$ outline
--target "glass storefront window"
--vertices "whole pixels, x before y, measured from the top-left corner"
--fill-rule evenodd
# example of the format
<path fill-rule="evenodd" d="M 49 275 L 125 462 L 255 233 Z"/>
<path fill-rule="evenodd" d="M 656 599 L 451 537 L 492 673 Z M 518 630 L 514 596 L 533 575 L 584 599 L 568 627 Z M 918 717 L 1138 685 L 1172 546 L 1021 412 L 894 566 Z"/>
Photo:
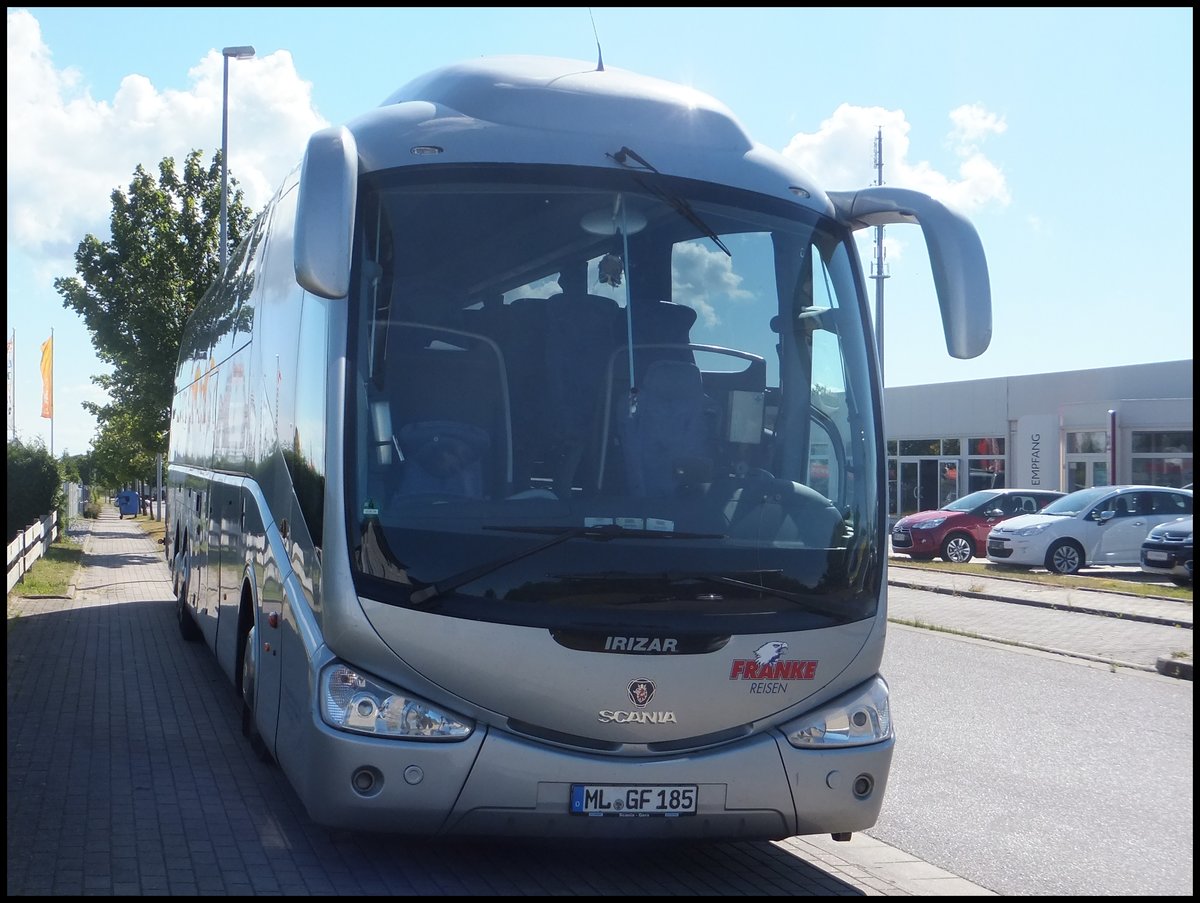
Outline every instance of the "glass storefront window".
<path fill-rule="evenodd" d="M 1163 486 L 1178 488 L 1193 483 L 1193 434 L 1188 431 L 1133 431 L 1132 436 L 1131 481 L 1136 484 Z"/>
<path fill-rule="evenodd" d="M 919 439 L 917 440 L 900 440 L 899 445 L 899 455 L 904 456 L 936 456 L 941 454 L 941 439 Z"/>
<path fill-rule="evenodd" d="M 1140 453 L 1186 453 L 1190 455 L 1193 450 L 1193 436 L 1192 432 L 1174 431 L 1165 432 L 1135 431 L 1132 434 L 1132 450 L 1135 454 Z"/>
<path fill-rule="evenodd" d="M 968 454 L 975 455 L 985 455 L 992 456 L 1005 454 L 1005 439 L 996 437 L 989 438 L 979 437 L 974 437 L 967 440 L 968 444 Z"/>
<path fill-rule="evenodd" d="M 1066 432 L 1066 450 L 1068 454 L 1087 454 L 1102 453 L 1106 451 L 1108 435 L 1105 430 Z"/>
<path fill-rule="evenodd" d="M 1005 484 L 1005 463 L 1003 458 L 986 458 L 970 457 L 969 462 L 969 469 L 968 492 L 972 492 L 985 489 L 1003 488 Z"/>

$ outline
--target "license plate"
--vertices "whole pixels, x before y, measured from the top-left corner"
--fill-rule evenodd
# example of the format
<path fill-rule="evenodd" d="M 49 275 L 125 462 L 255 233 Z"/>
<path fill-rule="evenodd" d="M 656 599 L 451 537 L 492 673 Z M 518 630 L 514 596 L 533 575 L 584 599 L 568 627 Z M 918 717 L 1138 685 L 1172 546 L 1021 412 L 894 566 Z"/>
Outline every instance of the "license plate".
<path fill-rule="evenodd" d="M 625 817 L 676 816 L 696 813 L 697 797 L 697 785 L 582 785 L 576 784 L 571 786 L 569 811 L 573 814 L 593 816 L 621 816 Z"/>
<path fill-rule="evenodd" d="M 1145 554 L 1147 561 L 1169 561 L 1169 555 L 1167 552 L 1147 550 Z"/>

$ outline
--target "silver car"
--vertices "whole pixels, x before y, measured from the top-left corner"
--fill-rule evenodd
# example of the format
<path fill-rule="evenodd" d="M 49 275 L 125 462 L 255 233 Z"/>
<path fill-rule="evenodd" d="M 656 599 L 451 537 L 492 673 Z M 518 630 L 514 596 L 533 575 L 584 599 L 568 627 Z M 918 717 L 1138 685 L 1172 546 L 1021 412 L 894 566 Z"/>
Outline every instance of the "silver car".
<path fill-rule="evenodd" d="M 1150 530 L 1141 548 L 1141 568 L 1144 572 L 1165 576 L 1180 586 L 1193 585 L 1193 520 L 1190 516 L 1158 525 Z"/>
<path fill-rule="evenodd" d="M 988 560 L 998 564 L 1045 568 L 1054 573 L 1071 574 L 1086 566 L 1109 565 L 1139 566 L 1141 562 L 1141 546 L 1151 528 L 1192 514 L 1192 491 L 1164 487 L 1127 485 L 1094 487 L 1073 492 L 1051 503 L 1039 512 L 1016 517 L 997 525 L 989 533 L 986 550 Z"/>

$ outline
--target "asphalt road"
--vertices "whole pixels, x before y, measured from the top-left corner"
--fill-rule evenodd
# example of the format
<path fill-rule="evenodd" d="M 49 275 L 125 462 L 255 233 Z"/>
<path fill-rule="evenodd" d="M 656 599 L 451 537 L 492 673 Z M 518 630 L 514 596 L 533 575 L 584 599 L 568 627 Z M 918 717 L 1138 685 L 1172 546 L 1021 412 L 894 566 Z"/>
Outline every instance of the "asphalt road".
<path fill-rule="evenodd" d="M 1127 896 L 1192 895 L 1193 876 L 1193 744 L 1192 683 L 1155 673 L 940 632 L 892 625 L 882 668 L 891 688 L 897 744 L 883 810 L 871 836 L 1004 895 Z M 1061 612 L 1068 622 L 1094 616 Z M 905 589 L 919 604 L 928 593 Z"/>

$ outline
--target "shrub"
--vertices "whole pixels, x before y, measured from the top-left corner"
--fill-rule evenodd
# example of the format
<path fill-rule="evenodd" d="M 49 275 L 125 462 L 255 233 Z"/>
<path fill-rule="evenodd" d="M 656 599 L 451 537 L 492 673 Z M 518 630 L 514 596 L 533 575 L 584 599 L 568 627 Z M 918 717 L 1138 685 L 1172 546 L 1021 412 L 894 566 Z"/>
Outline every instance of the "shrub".
<path fill-rule="evenodd" d="M 23 529 L 51 512 L 60 508 L 62 504 L 61 480 L 57 463 L 39 439 L 29 445 L 18 439 L 7 442 L 7 536 L 10 541 Z"/>

